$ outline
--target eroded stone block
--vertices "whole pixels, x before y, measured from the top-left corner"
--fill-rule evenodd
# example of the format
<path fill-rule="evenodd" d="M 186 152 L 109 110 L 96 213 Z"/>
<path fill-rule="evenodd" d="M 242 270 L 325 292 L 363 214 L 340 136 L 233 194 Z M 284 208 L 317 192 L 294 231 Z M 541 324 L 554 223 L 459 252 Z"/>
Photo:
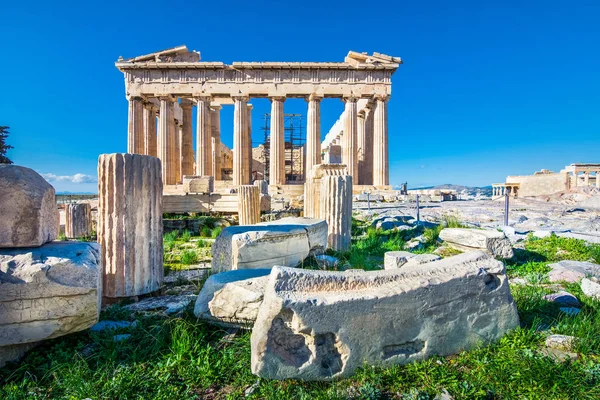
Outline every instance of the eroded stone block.
<path fill-rule="evenodd" d="M 185 193 L 210 193 L 214 192 L 214 178 L 211 176 L 198 176 L 194 175 L 190 176 L 186 175 L 187 176 L 183 176 L 183 187 Z"/>
<path fill-rule="evenodd" d="M 514 255 L 512 247 L 509 240 L 505 236 L 504 232 L 490 230 L 486 230 L 463 228 L 445 228 L 440 233 L 439 238 L 448 244 L 449 246 L 462 251 L 481 250 L 485 251 L 496 257 L 500 257 L 506 259 L 512 258 Z"/>
<path fill-rule="evenodd" d="M 409 266 L 399 270 L 370 272 L 353 270 L 342 272 L 315 271 L 280 267 L 273 268 L 251 337 L 252 372 L 264 378 L 279 379 L 327 380 L 348 376 L 364 364 L 386 366 L 402 364 L 424 359 L 432 355 L 451 355 L 497 339 L 519 325 L 518 313 L 510 292 L 503 264 L 480 250 L 426 264 Z"/>
<path fill-rule="evenodd" d="M 59 215 L 55 198 L 55 189 L 40 175 L 31 169 L 25 167 L 7 164 L 0 164 L 0 248 L 36 247 L 56 239 L 59 228 Z"/>

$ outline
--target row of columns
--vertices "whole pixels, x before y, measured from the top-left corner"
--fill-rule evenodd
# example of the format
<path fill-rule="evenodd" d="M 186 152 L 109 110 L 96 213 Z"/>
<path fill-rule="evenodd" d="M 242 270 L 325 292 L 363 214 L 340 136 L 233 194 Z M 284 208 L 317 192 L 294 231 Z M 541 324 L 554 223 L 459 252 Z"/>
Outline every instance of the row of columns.
<path fill-rule="evenodd" d="M 180 105 L 182 112 L 181 122 L 176 120 L 174 114 L 175 97 L 159 97 L 160 105 L 158 111 L 152 102 L 146 102 L 141 98 L 135 97 L 129 98 L 129 123 L 128 152 L 156 156 L 161 159 L 164 184 L 171 185 L 179 183 L 184 175 L 213 176 L 215 180 L 221 180 L 220 106 L 211 106 L 211 96 L 195 97 L 197 112 L 196 137 L 196 153 L 195 164 L 192 140 L 192 101 L 183 98 Z M 346 115 L 342 147 L 343 163 L 347 165 L 349 175 L 353 176 L 358 183 L 382 186 L 389 184 L 387 114 L 387 97 L 377 96 L 371 110 L 357 112 L 357 97 L 344 97 Z M 233 96 L 234 108 L 233 185 L 250 184 L 252 179 L 251 107 L 247 96 Z M 285 97 L 271 97 L 270 178 L 270 185 L 282 185 L 286 183 L 285 168 L 284 107 Z M 307 98 L 308 103 L 306 149 L 306 177 L 315 165 L 321 164 L 321 133 L 320 104 L 323 97 L 312 95 Z M 156 111 L 159 112 L 157 136 Z"/>
<path fill-rule="evenodd" d="M 584 179 L 583 186 L 589 186 L 589 184 L 590 172 L 584 170 L 583 175 Z M 595 174 L 595 186 L 599 188 L 600 188 L 600 171 L 596 171 Z M 575 181 L 575 187 L 579 186 L 579 173 L 575 171 L 574 175 Z"/>

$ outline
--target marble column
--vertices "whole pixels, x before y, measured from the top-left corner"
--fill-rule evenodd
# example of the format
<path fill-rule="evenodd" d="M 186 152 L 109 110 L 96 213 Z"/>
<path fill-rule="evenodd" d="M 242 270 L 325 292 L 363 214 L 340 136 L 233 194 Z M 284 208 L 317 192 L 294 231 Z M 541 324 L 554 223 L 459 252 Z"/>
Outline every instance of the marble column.
<path fill-rule="evenodd" d="M 194 155 L 192 131 L 192 109 L 193 103 L 189 100 L 183 98 L 181 103 L 182 113 L 182 127 L 181 150 L 181 170 L 182 176 L 189 175 L 195 175 L 194 166 Z"/>
<path fill-rule="evenodd" d="M 248 136 L 247 143 L 248 163 L 249 183 L 251 184 L 253 180 L 253 159 L 252 148 L 253 150 L 252 141 L 252 112 L 253 106 L 252 104 L 248 104 L 247 131 L 247 138 Z"/>
<path fill-rule="evenodd" d="M 348 175 L 329 175 L 321 177 L 320 203 L 320 218 L 327 222 L 328 230 L 328 247 L 337 251 L 349 251 L 351 242 L 352 208 L 352 177 Z"/>
<path fill-rule="evenodd" d="M 576 172 L 573 173 L 574 177 L 574 187 L 578 187 L 579 186 L 578 173 Z"/>
<path fill-rule="evenodd" d="M 364 110 L 360 110 L 357 115 L 357 167 L 358 175 L 355 179 L 358 185 L 365 185 L 365 167 L 364 163 L 365 147 L 367 139 L 366 134 L 366 114 Z"/>
<path fill-rule="evenodd" d="M 173 185 L 177 183 L 176 166 L 177 158 L 176 147 L 177 137 L 174 116 L 174 99 L 171 97 L 160 97 L 160 104 L 159 129 L 157 144 L 157 157 L 161 160 L 163 183 L 166 185 Z"/>
<path fill-rule="evenodd" d="M 589 186 L 589 172 L 585 171 L 583 175 L 584 175 L 584 186 Z"/>
<path fill-rule="evenodd" d="M 247 120 L 248 116 L 247 105 L 249 98 L 245 96 L 233 96 L 234 104 L 234 122 L 233 167 L 233 185 L 236 186 L 249 184 L 249 176 L 247 156 L 247 128 Z"/>
<path fill-rule="evenodd" d="M 373 169 L 373 186 L 385 186 L 389 185 L 388 143 L 388 123 L 387 106 L 388 96 L 376 96 L 376 102 L 374 118 L 374 134 Z"/>
<path fill-rule="evenodd" d="M 285 148 L 284 125 L 284 97 L 272 97 L 270 137 L 270 149 L 269 184 L 272 185 L 283 185 L 286 183 L 285 170 Z"/>
<path fill-rule="evenodd" d="M 365 109 L 365 139 L 363 155 L 362 169 L 364 170 L 362 174 L 363 180 L 363 185 L 373 185 L 373 139 L 374 117 L 374 113 L 373 106 L 369 104 Z"/>
<path fill-rule="evenodd" d="M 306 149 L 305 180 L 310 176 L 310 172 L 313 168 L 313 166 L 321 164 L 321 131 L 320 108 L 320 103 L 322 98 L 313 94 L 307 98 L 308 103 L 307 124 Z"/>
<path fill-rule="evenodd" d="M 145 102 L 144 107 L 144 150 L 143 154 L 152 156 L 157 157 L 157 132 L 156 113 L 156 109 L 153 103 L 149 102 Z"/>
<path fill-rule="evenodd" d="M 196 175 L 201 176 L 210 176 L 212 168 L 212 137 L 210 125 L 210 104 L 211 98 L 207 96 L 197 97 L 197 115 L 196 138 Z"/>
<path fill-rule="evenodd" d="M 177 184 L 182 183 L 183 179 L 182 178 L 182 145 L 183 129 L 182 120 L 176 118 L 174 119 L 175 123 L 176 137 L 174 153 L 175 151 L 175 157 L 176 161 L 175 162 L 175 170 L 176 182 Z M 179 107 L 177 102 L 174 107 Z M 177 114 L 181 115 L 180 113 Z"/>
<path fill-rule="evenodd" d="M 143 154 L 144 152 L 144 119 L 143 117 L 144 113 L 143 100 L 139 97 L 129 97 L 128 129 L 128 153 Z"/>
<path fill-rule="evenodd" d="M 91 207 L 89 203 L 82 203 L 80 204 L 69 204 L 65 206 L 65 236 L 68 238 L 76 238 L 89 237 L 92 233 L 92 224 Z"/>
<path fill-rule="evenodd" d="M 260 188 L 253 185 L 240 185 L 238 188 L 238 213 L 239 225 L 253 225 L 260 222 Z"/>
<path fill-rule="evenodd" d="M 211 114 L 211 120 L 212 150 L 212 171 L 214 176 L 214 180 L 222 180 L 221 167 L 221 153 L 220 118 L 220 114 L 221 106 L 217 105 L 212 107 Z"/>
<path fill-rule="evenodd" d="M 348 174 L 357 180 L 358 175 L 358 164 L 357 159 L 358 151 L 357 147 L 358 135 L 357 97 L 347 97 L 342 100 L 345 102 L 345 109 L 344 132 L 343 136 L 344 140 L 344 147 L 343 152 L 344 156 L 343 163 L 347 165 Z"/>
<path fill-rule="evenodd" d="M 596 171 L 595 180 L 595 184 L 597 188 L 600 188 L 600 171 Z"/>

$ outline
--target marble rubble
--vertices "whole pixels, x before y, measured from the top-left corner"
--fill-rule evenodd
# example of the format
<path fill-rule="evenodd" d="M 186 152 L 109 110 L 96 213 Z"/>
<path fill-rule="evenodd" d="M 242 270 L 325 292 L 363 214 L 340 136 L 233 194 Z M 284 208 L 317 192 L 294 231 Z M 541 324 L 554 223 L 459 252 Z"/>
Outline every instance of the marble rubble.
<path fill-rule="evenodd" d="M 218 272 L 241 269 L 262 268 L 270 268 L 275 265 L 297 266 L 312 253 L 324 251 L 327 247 L 327 223 L 318 219 L 288 217 L 276 221 L 244 226 L 232 226 L 225 228 L 217 238 L 212 248 L 212 272 Z"/>
<path fill-rule="evenodd" d="M 489 230 L 462 228 L 445 228 L 439 233 L 439 238 L 451 247 L 461 251 L 482 250 L 487 252 L 494 256 L 506 259 L 511 259 L 514 255 L 512 245 L 503 232 Z"/>
<path fill-rule="evenodd" d="M 275 379 L 329 380 L 350 375 L 365 364 L 387 366 L 425 359 L 431 355 L 451 355 L 498 339 L 510 330 L 519 326 L 518 313 L 510 292 L 503 264 L 481 251 L 474 251 L 431 263 L 415 265 L 398 270 L 370 272 L 354 270 L 343 272 L 314 271 L 282 267 L 276 267 L 272 270 L 251 336 L 252 372 L 260 377 Z"/>
<path fill-rule="evenodd" d="M 29 168 L 8 164 L 0 164 L 0 248 L 31 247 L 40 246 L 57 238 L 59 226 L 59 215 L 55 198 L 55 190 L 41 175 Z"/>

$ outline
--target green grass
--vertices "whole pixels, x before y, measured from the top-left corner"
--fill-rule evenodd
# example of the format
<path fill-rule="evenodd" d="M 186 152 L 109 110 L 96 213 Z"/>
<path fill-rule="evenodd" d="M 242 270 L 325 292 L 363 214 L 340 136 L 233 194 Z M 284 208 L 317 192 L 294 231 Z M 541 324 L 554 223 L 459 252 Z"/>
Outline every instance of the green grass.
<path fill-rule="evenodd" d="M 192 235 L 190 231 L 186 230 L 184 230 L 181 236 L 181 240 L 185 241 L 183 242 L 188 242 L 190 239 Z"/>
<path fill-rule="evenodd" d="M 198 254 L 193 250 L 183 250 L 181 253 L 180 259 L 182 264 L 185 265 L 189 265 L 194 264 L 198 262 Z"/>
<path fill-rule="evenodd" d="M 207 234 L 202 236 L 214 238 L 216 238 L 219 236 L 223 229 L 223 227 L 219 226 L 214 228 L 210 231 L 210 233 L 207 232 Z"/>
<path fill-rule="evenodd" d="M 220 328 L 209 325 L 193 316 L 193 302 L 182 316 L 174 317 L 136 315 L 137 325 L 114 332 L 93 333 L 86 331 L 48 341 L 29 353 L 21 363 L 0 369 L 0 399 L 243 399 L 246 388 L 257 385 L 250 399 L 432 399 L 445 389 L 456 399 L 599 399 L 600 393 L 600 302 L 584 295 L 578 284 L 567 284 L 565 288 L 580 299 L 583 308 L 578 316 L 566 316 L 557 305 L 542 299 L 555 289 L 540 284 L 544 280 L 527 277 L 546 276 L 549 263 L 562 259 L 596 260 L 598 246 L 561 238 L 529 239 L 513 263 L 507 266 L 507 275 L 526 277 L 532 285 L 512 285 L 511 290 L 519 312 L 521 327 L 509 333 L 496 343 L 448 357 L 437 357 L 403 366 L 383 367 L 364 366 L 352 377 L 331 382 L 274 381 L 256 378 L 250 371 L 250 333 L 242 331 L 231 338 Z M 356 268 L 372 269 L 381 263 L 385 251 L 402 249 L 405 242 L 416 235 L 424 235 L 427 249 L 436 247 L 440 228 L 395 232 L 376 231 L 358 223 L 353 228 L 356 235 L 365 232 L 365 238 L 353 241 L 350 252 L 341 253 L 327 252 Z M 573 335 L 579 338 L 575 343 L 575 349 L 580 355 L 580 360 L 558 363 L 538 351 L 549 333 Z M 165 259 L 180 267 L 186 257 L 198 256 L 202 250 L 210 250 L 199 243 L 193 248 L 177 235 L 165 235 Z M 130 312 L 120 304 L 104 309 L 100 318 L 110 320 L 132 319 Z M 133 336 L 128 340 L 115 342 L 111 336 L 127 332 Z M 304 267 L 317 267 L 308 259 Z M 167 250 L 167 242 L 172 244 L 172 250 Z"/>

